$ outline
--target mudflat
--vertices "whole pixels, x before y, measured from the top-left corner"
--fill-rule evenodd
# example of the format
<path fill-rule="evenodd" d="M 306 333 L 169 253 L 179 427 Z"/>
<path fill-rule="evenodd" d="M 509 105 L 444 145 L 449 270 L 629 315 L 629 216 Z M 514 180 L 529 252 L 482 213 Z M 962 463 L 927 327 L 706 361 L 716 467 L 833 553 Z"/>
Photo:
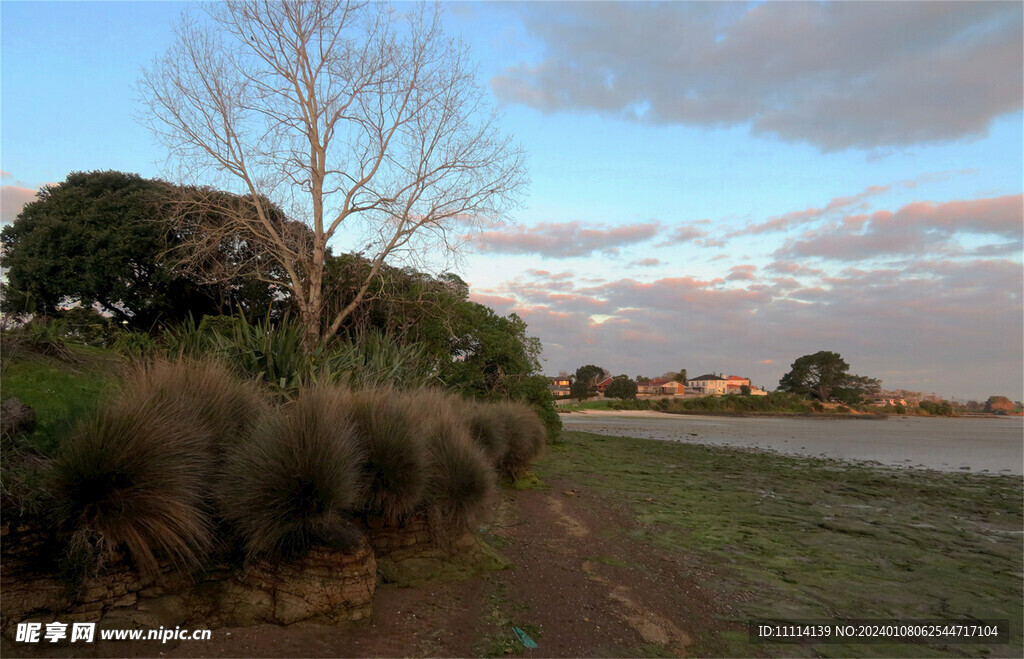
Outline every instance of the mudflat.
<path fill-rule="evenodd" d="M 648 411 L 628 412 L 588 411 L 562 415 L 565 429 L 602 434 L 710 445 L 742 447 L 773 451 L 786 455 L 821 457 L 851 461 L 880 463 L 887 466 L 931 469 L 950 472 L 964 471 L 981 473 L 1024 475 L 1024 417 L 989 417 L 935 418 L 892 416 L 888 418 L 849 417 L 845 418 L 743 417 L 679 415 Z"/>

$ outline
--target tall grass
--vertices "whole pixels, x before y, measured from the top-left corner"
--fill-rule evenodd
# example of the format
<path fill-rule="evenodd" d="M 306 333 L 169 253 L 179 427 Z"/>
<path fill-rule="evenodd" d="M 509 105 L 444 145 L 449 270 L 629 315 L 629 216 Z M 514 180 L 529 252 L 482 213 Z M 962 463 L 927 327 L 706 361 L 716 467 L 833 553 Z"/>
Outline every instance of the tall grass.
<path fill-rule="evenodd" d="M 409 413 L 424 427 L 429 458 L 426 487 L 422 506 L 426 510 L 435 538 L 443 542 L 455 537 L 472 528 L 483 518 L 489 508 L 494 489 L 494 473 L 483 451 L 474 444 L 468 426 L 458 413 L 458 400 L 437 390 L 422 389 L 402 395 Z"/>
<path fill-rule="evenodd" d="M 121 398 L 127 404 L 143 409 L 155 406 L 168 406 L 204 428 L 211 440 L 210 449 L 219 454 L 248 434 L 251 426 L 267 403 L 255 382 L 238 378 L 222 363 L 211 360 L 182 359 L 175 361 L 156 359 L 151 361 L 137 363 L 127 373 Z"/>
<path fill-rule="evenodd" d="M 74 534 L 97 533 L 102 549 L 109 552 L 124 546 L 142 572 L 156 572 L 161 557 L 167 557 L 183 570 L 198 569 L 212 545 L 212 532 L 206 496 L 211 470 L 208 448 L 210 437 L 194 415 L 183 413 L 180 406 L 155 404 L 141 406 L 125 401 L 115 401 L 103 406 L 79 425 L 57 455 L 54 466 L 54 488 L 59 514 L 65 527 Z"/>
<path fill-rule="evenodd" d="M 458 411 L 466 421 L 470 432 L 470 436 L 487 457 L 492 467 L 496 468 L 501 462 L 508 448 L 508 431 L 505 425 L 505 419 L 501 409 L 496 403 L 486 403 L 467 399 L 462 401 Z"/>
<path fill-rule="evenodd" d="M 223 517 L 236 529 L 248 557 L 289 557 L 311 547 L 322 545 L 344 550 L 354 545 L 359 535 L 348 523 L 348 518 L 361 503 L 361 473 L 364 456 L 357 435 L 357 429 L 346 405 L 347 393 L 339 389 L 315 387 L 301 391 L 294 401 L 265 414 L 247 439 L 230 452 L 223 475 L 219 481 L 217 498 Z"/>
<path fill-rule="evenodd" d="M 383 517 L 390 525 L 398 525 L 413 512 L 422 499 L 427 482 L 427 471 L 429 458 L 422 421 L 408 412 L 395 390 L 388 388 L 374 388 L 350 394 L 348 404 L 358 428 L 358 437 L 366 458 L 362 466 L 363 478 L 363 513 L 369 516 Z"/>
<path fill-rule="evenodd" d="M 513 481 L 525 475 L 533 458 L 538 454 L 544 445 L 546 436 L 546 428 L 534 410 L 525 404 L 516 402 L 495 403 L 495 417 L 500 420 L 506 436 L 506 449 L 495 467 L 501 476 Z"/>

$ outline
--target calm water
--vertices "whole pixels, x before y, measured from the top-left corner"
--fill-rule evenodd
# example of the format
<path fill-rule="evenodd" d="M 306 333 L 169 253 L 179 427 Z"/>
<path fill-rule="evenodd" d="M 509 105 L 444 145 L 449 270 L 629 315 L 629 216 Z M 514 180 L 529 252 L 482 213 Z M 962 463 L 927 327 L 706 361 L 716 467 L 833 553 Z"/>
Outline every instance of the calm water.
<path fill-rule="evenodd" d="M 672 415 L 661 417 L 621 416 L 595 416 L 575 413 L 561 416 L 566 429 L 611 435 L 763 449 L 790 455 L 825 457 L 846 460 L 875 462 L 891 466 L 997 474 L 1024 474 L 1024 417 L 985 418 L 952 418 L 890 417 L 886 419 L 829 419 L 716 417 Z"/>

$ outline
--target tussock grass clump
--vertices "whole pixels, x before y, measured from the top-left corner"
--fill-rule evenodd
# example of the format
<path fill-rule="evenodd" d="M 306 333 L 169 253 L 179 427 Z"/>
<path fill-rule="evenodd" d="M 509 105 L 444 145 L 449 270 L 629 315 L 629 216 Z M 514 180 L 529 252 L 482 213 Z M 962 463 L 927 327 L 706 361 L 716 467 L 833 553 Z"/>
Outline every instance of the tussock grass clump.
<path fill-rule="evenodd" d="M 181 359 L 174 361 L 158 359 L 136 364 L 127 374 L 121 399 L 127 404 L 142 407 L 169 406 L 200 424 L 207 430 L 211 441 L 210 450 L 219 455 L 248 435 L 252 423 L 258 418 L 267 403 L 255 382 L 237 378 L 225 365 L 217 361 Z"/>
<path fill-rule="evenodd" d="M 218 488 L 217 499 L 223 516 L 237 532 L 249 557 L 290 557 L 315 546 L 325 546 L 342 550 L 350 549 L 358 540 L 358 532 L 348 524 L 348 516 L 361 505 L 361 475 L 364 455 L 348 405 L 349 393 L 344 389 L 315 387 L 303 390 L 293 402 L 265 413 L 247 438 L 230 452 Z"/>
<path fill-rule="evenodd" d="M 95 532 L 104 554 L 123 545 L 142 572 L 156 572 L 161 557 L 169 558 L 181 569 L 197 569 L 212 546 L 212 531 L 206 497 L 212 462 L 208 450 L 210 437 L 195 417 L 177 406 L 156 404 L 138 405 L 131 401 L 118 400 L 104 406 L 81 422 L 58 453 L 54 463 L 54 491 L 60 515 L 66 527 L 74 533 Z"/>
<path fill-rule="evenodd" d="M 424 427 L 429 458 L 427 481 L 423 504 L 436 540 L 443 541 L 454 538 L 475 526 L 483 517 L 488 509 L 494 490 L 494 473 L 483 451 L 474 444 L 467 424 L 459 414 L 459 401 L 437 390 L 422 389 L 404 394 L 402 398 L 409 414 Z"/>
<path fill-rule="evenodd" d="M 504 416 L 497 405 L 470 400 L 463 400 L 459 406 L 458 412 L 464 419 L 468 425 L 470 435 L 474 442 L 484 453 L 492 466 L 496 468 L 500 463 L 508 448 L 508 432 L 505 426 Z"/>
<path fill-rule="evenodd" d="M 389 388 L 377 388 L 351 393 L 347 403 L 358 429 L 358 437 L 365 459 L 362 465 L 363 489 L 363 511 L 366 515 L 383 517 L 388 524 L 398 525 L 414 511 L 423 498 L 427 480 L 429 457 L 422 421 L 408 412 L 395 391 Z"/>
<path fill-rule="evenodd" d="M 533 458 L 539 453 L 545 442 L 546 436 L 546 428 L 534 410 L 525 404 L 516 402 L 503 402 L 494 404 L 496 415 L 500 416 L 505 431 L 506 441 L 506 450 L 496 466 L 497 471 L 501 476 L 513 481 L 525 475 Z"/>

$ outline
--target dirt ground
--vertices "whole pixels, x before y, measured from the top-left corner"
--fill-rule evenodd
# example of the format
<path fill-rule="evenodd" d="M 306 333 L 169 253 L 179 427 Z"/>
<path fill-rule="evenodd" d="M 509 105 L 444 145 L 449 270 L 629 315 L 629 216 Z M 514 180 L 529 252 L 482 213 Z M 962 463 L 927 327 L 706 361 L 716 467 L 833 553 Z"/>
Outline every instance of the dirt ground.
<path fill-rule="evenodd" d="M 211 641 L 149 642 L 119 642 L 49 649 L 36 645 L 27 656 L 286 657 L 499 656 L 510 654 L 544 657 L 684 656 L 714 654 L 715 637 L 723 631 L 746 632 L 742 622 L 723 630 L 720 616 L 731 617 L 729 603 L 703 585 L 713 582 L 706 567 L 684 563 L 686 559 L 628 540 L 632 520 L 619 506 L 573 484 L 551 480 L 543 490 L 502 491 L 499 512 L 485 539 L 513 564 L 509 569 L 483 573 L 461 582 L 434 583 L 411 588 L 379 585 L 371 620 L 337 626 L 303 624 L 287 627 L 233 628 L 214 630 Z M 26 656 L 24 645 L 4 644 L 4 656 Z M 525 650 L 515 627 L 539 646 Z"/>

